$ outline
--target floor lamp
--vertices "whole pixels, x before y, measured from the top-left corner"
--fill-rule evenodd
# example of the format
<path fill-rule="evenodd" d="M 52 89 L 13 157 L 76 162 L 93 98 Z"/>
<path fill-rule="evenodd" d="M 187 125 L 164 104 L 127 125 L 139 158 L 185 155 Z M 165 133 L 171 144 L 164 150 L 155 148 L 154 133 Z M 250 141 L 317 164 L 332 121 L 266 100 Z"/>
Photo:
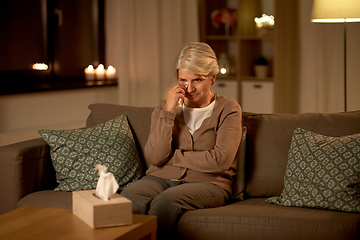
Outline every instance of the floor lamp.
<path fill-rule="evenodd" d="M 344 29 L 344 107 L 345 113 L 347 110 L 347 92 L 346 94 L 347 89 L 346 58 L 346 22 L 360 22 L 360 0 L 314 0 L 312 12 L 312 17 L 311 21 L 319 23 L 343 23 Z"/>

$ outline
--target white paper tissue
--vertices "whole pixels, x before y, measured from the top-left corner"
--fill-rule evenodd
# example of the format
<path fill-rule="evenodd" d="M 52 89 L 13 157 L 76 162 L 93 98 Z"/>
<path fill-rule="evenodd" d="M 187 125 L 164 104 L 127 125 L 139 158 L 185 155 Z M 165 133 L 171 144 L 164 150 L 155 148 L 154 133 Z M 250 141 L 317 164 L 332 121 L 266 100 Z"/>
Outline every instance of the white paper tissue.
<path fill-rule="evenodd" d="M 100 164 L 95 165 L 95 169 L 97 169 L 99 173 L 99 179 L 97 183 L 96 190 L 96 196 L 102 200 L 107 201 L 109 201 L 110 197 L 118 190 L 119 186 L 114 176 L 111 172 L 107 172 L 107 167 Z"/>

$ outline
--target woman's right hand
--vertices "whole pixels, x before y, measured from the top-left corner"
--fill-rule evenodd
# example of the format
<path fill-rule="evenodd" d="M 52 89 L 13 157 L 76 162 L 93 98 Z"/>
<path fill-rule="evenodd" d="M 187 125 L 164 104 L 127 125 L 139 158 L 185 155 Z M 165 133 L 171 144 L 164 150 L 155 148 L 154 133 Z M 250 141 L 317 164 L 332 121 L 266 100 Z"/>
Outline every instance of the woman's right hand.
<path fill-rule="evenodd" d="M 166 111 L 175 112 L 179 105 L 178 103 L 180 98 L 182 98 L 184 101 L 185 95 L 185 86 L 181 85 L 182 84 L 178 84 L 168 90 L 167 98 L 166 103 L 165 109 Z"/>

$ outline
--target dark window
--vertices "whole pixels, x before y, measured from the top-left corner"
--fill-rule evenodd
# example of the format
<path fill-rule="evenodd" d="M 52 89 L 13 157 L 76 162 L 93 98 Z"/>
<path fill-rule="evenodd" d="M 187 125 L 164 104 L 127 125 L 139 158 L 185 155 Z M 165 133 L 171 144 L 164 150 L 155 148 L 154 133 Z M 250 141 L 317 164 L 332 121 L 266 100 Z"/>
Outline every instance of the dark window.
<path fill-rule="evenodd" d="M 84 70 L 90 63 L 96 67 L 99 63 L 105 64 L 104 7 L 104 0 L 4 0 L 0 6 L 0 21 L 4 24 L 0 31 L 0 94 L 5 94 L 86 87 L 87 85 L 84 75 Z M 48 65 L 48 70 L 42 71 L 31 69 L 34 63 L 44 63 Z M 116 83 L 108 81 L 111 86 Z"/>

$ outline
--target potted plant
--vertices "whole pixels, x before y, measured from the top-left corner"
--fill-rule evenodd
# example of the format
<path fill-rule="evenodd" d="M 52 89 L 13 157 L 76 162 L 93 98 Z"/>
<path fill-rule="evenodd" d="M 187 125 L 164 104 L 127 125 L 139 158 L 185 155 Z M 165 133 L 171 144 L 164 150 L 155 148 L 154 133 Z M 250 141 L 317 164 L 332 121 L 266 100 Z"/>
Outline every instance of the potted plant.
<path fill-rule="evenodd" d="M 263 78 L 267 77 L 268 71 L 268 62 L 266 58 L 262 56 L 261 56 L 255 60 L 254 64 L 255 76 L 259 78 Z"/>

